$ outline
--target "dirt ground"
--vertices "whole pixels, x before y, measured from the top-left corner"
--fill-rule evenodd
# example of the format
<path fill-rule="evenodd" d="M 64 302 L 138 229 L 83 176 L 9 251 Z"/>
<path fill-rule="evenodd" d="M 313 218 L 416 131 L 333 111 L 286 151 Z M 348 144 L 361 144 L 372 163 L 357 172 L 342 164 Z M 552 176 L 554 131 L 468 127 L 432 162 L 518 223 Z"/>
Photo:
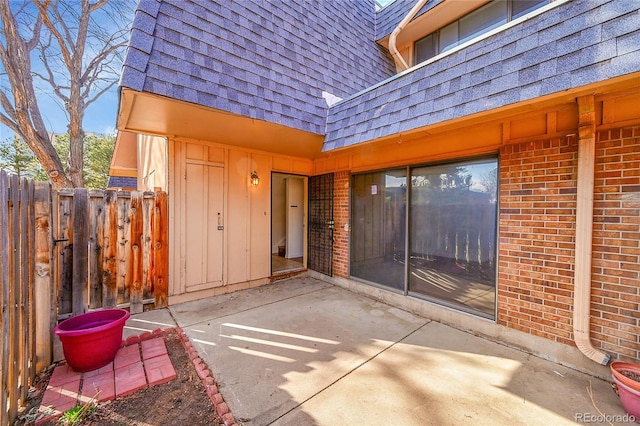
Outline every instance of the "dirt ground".
<path fill-rule="evenodd" d="M 223 425 L 224 423 L 215 410 L 211 401 L 205 393 L 205 389 L 176 332 L 165 334 L 165 341 L 169 355 L 177 374 L 176 378 L 170 382 L 141 390 L 131 395 L 98 405 L 90 414 L 84 416 L 79 425 L 186 425 L 192 426 L 211 425 Z M 39 407 L 52 368 L 34 381 L 34 387 L 24 412 L 34 412 L 32 407 Z M 13 425 L 34 425 L 34 416 L 25 415 L 18 419 Z M 50 426 L 64 423 L 59 421 L 43 423 Z"/>

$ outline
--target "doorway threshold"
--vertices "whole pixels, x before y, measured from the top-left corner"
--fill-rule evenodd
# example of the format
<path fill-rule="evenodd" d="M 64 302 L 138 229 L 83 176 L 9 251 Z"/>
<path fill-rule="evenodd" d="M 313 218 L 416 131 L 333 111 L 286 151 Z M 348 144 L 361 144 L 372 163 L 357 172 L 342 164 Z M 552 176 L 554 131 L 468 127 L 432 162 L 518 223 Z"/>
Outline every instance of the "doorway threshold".
<path fill-rule="evenodd" d="M 304 274 L 308 272 L 308 268 L 294 268 L 296 269 L 291 269 L 279 271 L 274 272 L 269 278 L 269 281 L 272 282 L 288 278 L 299 275 Z"/>

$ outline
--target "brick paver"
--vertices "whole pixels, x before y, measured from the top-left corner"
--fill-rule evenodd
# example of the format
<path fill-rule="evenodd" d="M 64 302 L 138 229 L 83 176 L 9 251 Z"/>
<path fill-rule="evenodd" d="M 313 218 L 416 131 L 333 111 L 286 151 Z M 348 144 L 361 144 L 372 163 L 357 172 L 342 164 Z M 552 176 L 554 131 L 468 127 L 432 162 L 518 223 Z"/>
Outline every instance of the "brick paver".
<path fill-rule="evenodd" d="M 143 359 L 145 360 L 159 356 L 163 355 L 167 355 L 167 351 L 165 343 L 163 338 L 154 338 L 150 340 L 142 341 L 141 344 Z"/>
<path fill-rule="evenodd" d="M 115 384 L 116 396 L 119 397 L 125 396 L 133 393 L 146 387 L 147 383 L 143 366 L 141 362 L 138 362 L 115 369 Z"/>
<path fill-rule="evenodd" d="M 176 373 L 167 353 L 150 359 L 145 359 L 144 365 L 149 386 L 157 385 L 171 381 L 176 377 Z"/>
<path fill-rule="evenodd" d="M 79 403 L 87 402 L 94 398 L 101 402 L 128 395 L 144 388 L 168 382 L 176 377 L 176 373 L 167 352 L 163 337 L 154 337 L 146 340 L 140 339 L 132 340 L 133 343 L 120 348 L 113 362 L 99 369 L 84 373 L 75 372 L 66 364 L 59 365 L 54 370 L 44 394 L 39 411 L 42 416 L 35 422 L 38 424 L 55 419 Z M 141 350 L 144 356 L 140 356 Z"/>
<path fill-rule="evenodd" d="M 58 386 L 68 382 L 77 381 L 81 380 L 81 373 L 75 372 L 66 364 L 56 367 L 49 380 L 49 385 L 54 386 Z"/>
<path fill-rule="evenodd" d="M 89 376 L 85 375 L 82 390 L 83 400 L 87 400 L 94 398 L 101 402 L 115 399 L 116 396 L 115 391 L 115 380 L 114 371 L 112 368 L 110 371 L 106 371 L 100 374 Z"/>
<path fill-rule="evenodd" d="M 114 367 L 116 370 L 120 368 L 125 367 L 130 365 L 141 361 L 140 354 L 140 346 L 137 344 L 133 344 L 135 345 L 126 346 L 120 349 L 117 353 L 114 362 Z"/>
<path fill-rule="evenodd" d="M 80 379 L 56 385 L 48 385 L 42 400 L 41 405 L 50 407 L 56 411 L 63 412 L 71 408 L 77 404 L 80 385 Z"/>

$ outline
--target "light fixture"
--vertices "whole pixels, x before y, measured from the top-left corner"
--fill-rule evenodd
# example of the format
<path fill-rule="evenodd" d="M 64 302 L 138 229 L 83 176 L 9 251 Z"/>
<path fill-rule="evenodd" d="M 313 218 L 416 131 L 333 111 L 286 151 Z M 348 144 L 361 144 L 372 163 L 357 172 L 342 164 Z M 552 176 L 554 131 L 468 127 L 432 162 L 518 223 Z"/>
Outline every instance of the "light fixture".
<path fill-rule="evenodd" d="M 253 171 L 251 174 L 250 178 L 251 180 L 251 184 L 254 186 L 258 186 L 260 179 L 256 171 Z"/>

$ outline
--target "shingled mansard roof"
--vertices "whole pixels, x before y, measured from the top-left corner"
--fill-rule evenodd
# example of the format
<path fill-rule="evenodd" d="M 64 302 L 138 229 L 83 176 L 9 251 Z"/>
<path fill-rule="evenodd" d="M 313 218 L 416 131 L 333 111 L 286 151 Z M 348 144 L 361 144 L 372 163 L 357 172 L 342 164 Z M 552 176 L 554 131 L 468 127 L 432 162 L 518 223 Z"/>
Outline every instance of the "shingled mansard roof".
<path fill-rule="evenodd" d="M 210 2 L 183 0 L 141 0 L 135 16 L 129 50 L 124 65 L 121 86 L 162 95 L 253 118 L 272 122 L 318 134 L 324 134 L 328 103 L 323 98 L 323 91 L 342 99 L 393 75 L 394 69 L 387 52 L 375 43 L 375 13 L 373 1 L 318 1 L 298 0 L 276 1 L 232 1 Z"/>
<path fill-rule="evenodd" d="M 309 1 L 303 0 L 202 2 L 179 0 L 166 1 L 142 0 L 135 18 L 130 46 L 120 85 L 325 135 L 324 151 L 340 148 L 532 99 L 635 72 L 640 71 L 640 14 L 636 1 L 586 0 L 567 2 L 514 22 L 510 27 L 394 76 L 394 67 L 387 53 L 374 41 L 388 35 L 414 4 L 414 0 L 398 0 L 378 12 L 377 19 L 372 0 Z M 345 99 L 328 109 L 322 95 L 323 91 Z M 427 4 L 420 14 L 442 1 L 436 0 Z"/>
<path fill-rule="evenodd" d="M 410 70 L 379 86 L 338 104 L 330 110 L 324 147 L 325 151 L 366 141 L 535 98 L 634 72 L 640 71 L 640 14 L 634 1 L 618 1 L 582 0 L 567 3 L 518 24 L 444 57 Z"/>

